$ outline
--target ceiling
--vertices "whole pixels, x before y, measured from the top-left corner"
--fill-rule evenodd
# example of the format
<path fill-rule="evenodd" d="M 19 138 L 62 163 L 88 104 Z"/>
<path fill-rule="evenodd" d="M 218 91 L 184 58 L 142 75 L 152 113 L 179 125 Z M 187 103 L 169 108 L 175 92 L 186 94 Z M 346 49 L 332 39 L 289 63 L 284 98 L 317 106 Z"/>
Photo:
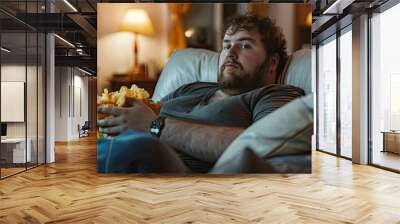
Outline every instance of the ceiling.
<path fill-rule="evenodd" d="M 25 56 L 28 60 L 36 60 L 37 51 L 44 50 L 44 43 L 39 41 L 44 39 L 42 33 L 47 32 L 53 32 L 62 38 L 55 37 L 55 57 L 56 66 L 79 66 L 95 74 L 97 65 L 96 60 L 96 52 L 97 3 L 103 1 L 89 0 L 70 0 L 66 2 L 62 0 L 48 0 L 46 6 L 46 1 L 36 1 L 1 0 L 0 5 L 0 25 L 2 30 L 1 39 L 2 46 L 12 50 L 10 53 L 5 54 L 2 51 L 2 60 L 15 63 L 25 60 Z M 61 39 L 65 40 L 72 44 L 67 43 Z"/>
<path fill-rule="evenodd" d="M 311 0 L 312 8 L 313 21 L 312 26 L 312 40 L 314 44 L 320 43 L 322 40 L 326 39 L 345 27 L 351 24 L 354 18 L 369 11 L 372 11 L 389 1 L 387 0 L 331 0 L 327 1 L 323 0 Z"/>

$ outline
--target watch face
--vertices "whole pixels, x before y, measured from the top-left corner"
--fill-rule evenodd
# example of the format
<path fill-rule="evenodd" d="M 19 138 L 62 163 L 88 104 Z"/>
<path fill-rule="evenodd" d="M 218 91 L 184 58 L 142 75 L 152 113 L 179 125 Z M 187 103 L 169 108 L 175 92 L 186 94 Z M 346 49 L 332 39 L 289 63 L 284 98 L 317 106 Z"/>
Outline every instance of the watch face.
<path fill-rule="evenodd" d="M 158 135 L 160 131 L 160 129 L 156 128 L 151 128 L 150 131 L 151 134 L 155 135 L 159 136 Z"/>
<path fill-rule="evenodd" d="M 158 117 L 157 119 L 153 121 L 150 127 L 150 132 L 151 134 L 156 136 L 159 137 L 161 136 L 161 132 L 164 125 L 164 122 L 165 118 L 163 117 Z"/>

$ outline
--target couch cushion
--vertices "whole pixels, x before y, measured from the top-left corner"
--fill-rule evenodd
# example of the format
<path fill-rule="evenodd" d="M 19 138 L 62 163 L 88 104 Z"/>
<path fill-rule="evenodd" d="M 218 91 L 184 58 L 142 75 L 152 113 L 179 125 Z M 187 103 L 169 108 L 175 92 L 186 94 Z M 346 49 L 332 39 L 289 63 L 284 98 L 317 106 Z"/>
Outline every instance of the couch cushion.
<path fill-rule="evenodd" d="M 304 90 L 306 94 L 310 94 L 312 91 L 311 86 L 312 82 L 311 77 L 311 49 L 302 49 L 295 52 L 291 55 L 285 70 L 282 77 L 283 79 L 282 83 L 295 86 L 300 88 Z"/>
<path fill-rule="evenodd" d="M 155 91 L 152 97 L 153 101 L 158 102 L 165 96 L 179 87 L 185 84 L 197 81 L 202 81 L 217 82 L 218 73 L 219 53 L 209 50 L 188 48 L 176 50 L 169 59 L 161 74 L 156 86 Z M 307 94 L 311 93 L 311 49 L 303 49 L 293 53 L 289 60 L 284 73 L 281 77 L 281 83 L 295 86 L 305 90 L 306 95 Z"/>
<path fill-rule="evenodd" d="M 309 156 L 311 153 L 311 137 L 313 130 L 313 94 L 295 100 L 271 113 L 255 123 L 248 128 L 234 140 L 218 160 L 211 173 L 235 173 L 236 170 L 255 170 L 244 167 L 238 167 L 233 165 L 232 161 L 242 158 L 249 158 L 254 161 L 254 154 L 261 158 L 254 162 L 255 164 L 261 160 L 266 161 L 266 166 L 258 166 L 265 170 L 269 167 L 273 167 L 269 170 L 276 170 L 280 172 L 288 172 L 292 170 L 309 172 L 311 165 Z M 303 162 L 290 164 L 283 169 L 280 162 L 280 167 L 274 167 L 274 163 L 268 163 L 268 159 L 275 159 L 280 156 L 292 156 L 299 155 L 298 158 L 307 162 Z M 251 164 L 253 162 L 245 161 L 241 164 Z"/>
<path fill-rule="evenodd" d="M 179 87 L 185 84 L 197 81 L 217 82 L 218 72 L 218 59 L 219 55 L 217 52 L 201 49 L 193 49 L 189 48 L 185 49 L 176 50 L 169 59 L 162 72 L 155 89 L 152 100 L 156 102 L 160 101 L 165 96 Z"/>

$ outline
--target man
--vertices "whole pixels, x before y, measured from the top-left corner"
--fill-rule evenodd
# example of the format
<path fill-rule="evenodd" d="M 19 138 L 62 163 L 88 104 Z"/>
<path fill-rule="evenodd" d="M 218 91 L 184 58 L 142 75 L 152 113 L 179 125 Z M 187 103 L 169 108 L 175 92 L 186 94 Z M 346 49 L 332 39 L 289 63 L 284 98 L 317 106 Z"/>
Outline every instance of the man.
<path fill-rule="evenodd" d="M 129 144 L 136 144 L 119 154 L 122 158 L 134 160 L 122 165 L 124 172 L 140 171 L 145 172 L 187 172 L 194 169 L 189 162 L 185 164 L 181 161 L 182 155 L 188 155 L 196 160 L 211 164 L 215 162 L 231 142 L 245 129 L 253 123 L 297 97 L 304 95 L 302 90 L 292 86 L 276 85 L 277 75 L 281 73 L 287 58 L 286 51 L 286 42 L 279 28 L 269 18 L 263 18 L 253 15 L 245 15 L 234 18 L 226 30 L 223 40 L 223 48 L 220 54 L 220 59 L 218 83 L 197 82 L 182 86 L 162 100 L 163 106 L 158 116 L 149 108 L 139 101 L 131 102 L 131 108 L 99 108 L 99 112 L 112 114 L 115 118 L 98 122 L 102 132 L 107 133 L 118 133 L 128 130 L 133 130 L 146 133 L 152 131 L 154 135 L 158 136 L 160 141 L 156 140 L 142 141 L 148 134 L 139 134 L 141 138 L 135 138 Z M 111 168 L 105 171 L 119 172 L 120 170 Z M 181 158 L 175 153 L 180 152 Z"/>

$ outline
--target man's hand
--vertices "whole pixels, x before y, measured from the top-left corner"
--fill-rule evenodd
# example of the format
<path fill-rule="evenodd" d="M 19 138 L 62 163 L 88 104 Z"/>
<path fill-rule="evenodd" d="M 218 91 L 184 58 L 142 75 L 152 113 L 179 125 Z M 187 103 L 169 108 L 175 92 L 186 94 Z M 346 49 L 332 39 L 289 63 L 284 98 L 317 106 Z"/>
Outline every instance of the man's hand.
<path fill-rule="evenodd" d="M 127 99 L 127 103 L 128 107 L 118 107 L 114 106 L 100 107 L 97 108 L 97 112 L 112 115 L 112 118 L 103 119 L 97 121 L 97 124 L 101 133 L 111 134 L 115 135 L 127 130 L 134 130 L 138 131 L 147 132 L 151 122 L 156 119 L 157 115 L 153 112 L 154 111 L 141 101 L 132 99 Z"/>

